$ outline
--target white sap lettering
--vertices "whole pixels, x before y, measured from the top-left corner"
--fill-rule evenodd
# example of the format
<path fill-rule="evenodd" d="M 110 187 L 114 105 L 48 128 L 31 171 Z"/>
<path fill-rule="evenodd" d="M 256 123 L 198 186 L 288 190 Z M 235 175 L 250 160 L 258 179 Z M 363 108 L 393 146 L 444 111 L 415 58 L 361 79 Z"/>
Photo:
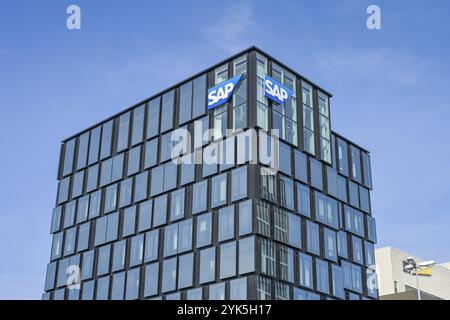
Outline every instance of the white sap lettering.
<path fill-rule="evenodd" d="M 213 90 L 209 93 L 208 98 L 209 102 L 207 103 L 210 105 L 217 103 L 220 100 L 226 99 L 233 90 L 234 89 L 234 85 L 233 83 L 229 83 L 217 89 L 218 90 Z"/>
<path fill-rule="evenodd" d="M 276 97 L 281 101 L 283 102 L 288 98 L 288 94 L 286 90 L 285 89 L 278 86 L 279 85 L 274 84 L 268 79 L 266 79 L 266 90 L 268 94 Z"/>

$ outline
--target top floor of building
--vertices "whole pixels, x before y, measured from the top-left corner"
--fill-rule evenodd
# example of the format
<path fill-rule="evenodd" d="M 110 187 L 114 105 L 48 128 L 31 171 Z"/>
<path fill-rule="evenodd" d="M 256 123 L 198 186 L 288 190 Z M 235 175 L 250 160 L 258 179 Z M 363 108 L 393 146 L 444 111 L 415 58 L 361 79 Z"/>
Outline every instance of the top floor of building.
<path fill-rule="evenodd" d="M 372 185 L 370 155 L 368 151 L 335 132 L 331 128 L 330 93 L 256 47 L 251 47 L 219 63 L 92 126 L 66 139 L 62 143 L 58 176 L 59 180 L 75 172 L 102 160 L 111 157 L 145 141 L 157 138 L 163 140 L 176 128 L 185 128 L 194 135 L 194 121 L 202 122 L 202 129 L 216 130 L 205 139 L 209 141 L 221 140 L 230 134 L 251 128 L 267 131 L 274 129 L 279 130 L 279 136 L 284 143 L 332 167 L 339 173 L 349 179 L 370 189 Z M 267 94 L 265 78 L 290 92 L 289 97 L 280 104 Z M 211 93 L 214 88 L 224 88 L 226 84 L 237 80 L 229 96 L 220 96 L 217 90 Z M 163 153 L 164 143 L 159 143 L 158 154 Z M 159 163 L 167 160 L 159 158 Z"/>

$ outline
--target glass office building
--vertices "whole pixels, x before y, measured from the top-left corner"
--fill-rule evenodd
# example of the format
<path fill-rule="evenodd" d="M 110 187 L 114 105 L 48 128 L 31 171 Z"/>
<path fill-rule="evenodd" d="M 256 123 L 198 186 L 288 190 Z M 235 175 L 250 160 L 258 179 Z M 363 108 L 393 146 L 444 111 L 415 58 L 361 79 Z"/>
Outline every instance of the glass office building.
<path fill-rule="evenodd" d="M 74 299 L 93 300 L 120 299 L 237 299 L 290 299 L 295 300 L 330 299 L 378 299 L 374 280 L 374 247 L 376 231 L 370 203 L 372 184 L 369 152 L 331 129 L 330 94 L 258 48 L 252 47 L 63 141 L 58 172 L 58 189 L 50 230 L 53 238 L 50 259 L 47 267 L 43 299 Z M 239 138 L 256 129 L 259 137 L 271 135 L 271 129 L 279 129 L 278 170 L 274 172 L 259 154 L 261 143 L 240 155 Z M 208 110 L 208 89 L 238 75 L 242 75 L 231 97 L 226 103 Z M 294 92 L 283 104 L 275 104 L 264 95 L 264 78 L 266 74 Z M 174 156 L 173 131 L 180 128 L 187 129 L 189 147 Z M 197 163 L 212 146 L 216 147 L 216 162 Z M 178 164 L 172 159 L 191 159 Z M 216 129 L 212 135 L 207 129 Z"/>

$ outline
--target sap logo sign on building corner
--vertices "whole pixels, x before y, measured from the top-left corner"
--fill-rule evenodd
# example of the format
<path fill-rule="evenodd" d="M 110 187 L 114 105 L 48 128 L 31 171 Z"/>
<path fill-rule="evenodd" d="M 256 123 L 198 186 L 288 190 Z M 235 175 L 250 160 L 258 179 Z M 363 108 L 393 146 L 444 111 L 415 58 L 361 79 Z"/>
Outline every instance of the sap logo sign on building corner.
<path fill-rule="evenodd" d="M 215 108 L 215 107 L 227 102 L 231 96 L 242 76 L 241 74 L 219 84 L 212 88 L 208 90 L 208 110 Z"/>
<path fill-rule="evenodd" d="M 270 77 L 266 75 L 265 74 L 264 81 L 264 88 L 265 96 L 267 97 L 278 104 L 282 104 L 283 103 L 289 98 L 293 95 L 293 91 Z"/>

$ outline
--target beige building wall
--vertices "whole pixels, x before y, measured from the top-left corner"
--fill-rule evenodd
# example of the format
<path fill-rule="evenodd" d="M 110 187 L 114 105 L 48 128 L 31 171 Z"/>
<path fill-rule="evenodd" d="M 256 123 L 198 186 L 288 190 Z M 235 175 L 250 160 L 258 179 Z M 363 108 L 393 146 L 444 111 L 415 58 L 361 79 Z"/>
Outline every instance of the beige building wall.
<path fill-rule="evenodd" d="M 379 293 L 380 297 L 386 295 L 398 293 L 406 291 L 405 286 L 416 288 L 416 279 L 414 275 L 403 272 L 403 265 L 402 261 L 408 257 L 412 257 L 419 263 L 425 260 L 411 254 L 392 247 L 384 247 L 375 250 L 376 264 L 376 269 L 378 280 Z M 437 265 L 432 268 L 432 276 L 428 277 L 420 276 L 420 290 L 443 299 L 450 300 L 450 263 L 446 263 L 441 265 Z"/>

